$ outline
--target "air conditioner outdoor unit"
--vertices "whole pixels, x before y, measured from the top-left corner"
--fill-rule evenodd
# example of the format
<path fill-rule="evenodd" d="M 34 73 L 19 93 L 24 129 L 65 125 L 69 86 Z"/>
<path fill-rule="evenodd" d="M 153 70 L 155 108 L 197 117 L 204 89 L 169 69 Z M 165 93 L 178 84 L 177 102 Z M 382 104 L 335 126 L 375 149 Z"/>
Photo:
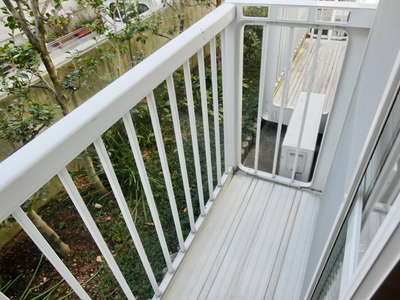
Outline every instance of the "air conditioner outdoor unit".
<path fill-rule="evenodd" d="M 307 182 L 310 180 L 311 169 L 314 157 L 315 151 L 324 104 L 325 96 L 324 94 L 311 93 L 305 121 L 304 130 L 300 145 L 297 163 L 295 179 L 300 181 Z M 296 150 L 300 136 L 301 124 L 305 107 L 307 93 L 301 92 L 298 99 L 290 120 L 288 126 L 282 145 L 280 162 L 279 175 L 290 178 L 292 173 L 295 158 Z"/>

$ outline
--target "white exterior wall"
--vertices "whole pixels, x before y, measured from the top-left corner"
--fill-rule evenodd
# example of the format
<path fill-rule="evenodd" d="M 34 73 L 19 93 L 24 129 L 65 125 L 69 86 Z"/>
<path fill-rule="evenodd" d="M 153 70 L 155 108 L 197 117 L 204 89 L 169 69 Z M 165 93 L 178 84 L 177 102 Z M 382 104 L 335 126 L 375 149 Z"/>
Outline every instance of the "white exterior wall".
<path fill-rule="evenodd" d="M 319 215 L 310 255 L 308 266 L 304 281 L 302 299 L 305 295 L 316 270 L 320 266 L 321 260 L 325 260 L 327 252 L 325 247 L 331 244 L 331 237 L 336 231 L 335 225 L 337 217 L 343 207 L 346 195 L 352 183 L 352 179 L 357 169 L 358 162 L 379 103 L 391 72 L 400 47 L 400 37 L 397 32 L 400 27 L 399 13 L 400 9 L 400 2 L 396 0 L 381 0 L 379 4 L 369 41 L 364 58 L 364 63 L 361 69 L 351 103 L 333 162 L 322 197 Z"/>

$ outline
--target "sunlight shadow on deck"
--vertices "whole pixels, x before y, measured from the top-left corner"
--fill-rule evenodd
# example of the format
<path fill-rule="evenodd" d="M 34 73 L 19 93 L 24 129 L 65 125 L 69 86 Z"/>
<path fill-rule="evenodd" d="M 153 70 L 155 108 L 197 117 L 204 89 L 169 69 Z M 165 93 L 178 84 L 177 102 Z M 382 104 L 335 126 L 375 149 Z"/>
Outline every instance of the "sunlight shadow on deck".
<path fill-rule="evenodd" d="M 238 172 L 233 178 L 225 192 L 215 202 L 202 227 L 162 299 L 298 299 L 305 269 L 319 204 L 319 195 L 263 180 Z"/>

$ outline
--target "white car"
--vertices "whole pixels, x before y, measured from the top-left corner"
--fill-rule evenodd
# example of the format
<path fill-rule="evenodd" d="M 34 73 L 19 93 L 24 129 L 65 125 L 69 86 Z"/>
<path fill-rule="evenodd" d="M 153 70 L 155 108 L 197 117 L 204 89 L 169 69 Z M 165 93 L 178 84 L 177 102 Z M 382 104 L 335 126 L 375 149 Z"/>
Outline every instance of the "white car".
<path fill-rule="evenodd" d="M 131 5 L 136 5 L 136 9 L 139 14 L 141 14 L 147 11 L 153 11 L 157 9 L 162 6 L 161 1 L 162 0 L 141 0 L 137 1 L 133 0 L 121 1 L 122 0 L 117 1 L 113 0 L 108 0 L 107 2 L 107 6 L 109 7 L 111 14 L 112 17 L 115 21 L 122 22 L 125 14 L 124 8 L 127 8 L 133 6 Z"/>

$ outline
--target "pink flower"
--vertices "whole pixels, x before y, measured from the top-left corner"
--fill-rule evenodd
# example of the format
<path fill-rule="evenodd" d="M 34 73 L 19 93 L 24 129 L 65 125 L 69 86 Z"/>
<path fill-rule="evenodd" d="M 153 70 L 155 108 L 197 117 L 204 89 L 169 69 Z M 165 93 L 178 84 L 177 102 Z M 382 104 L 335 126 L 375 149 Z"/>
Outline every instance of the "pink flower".
<path fill-rule="evenodd" d="M 69 10 L 65 11 L 62 9 L 58 11 L 58 16 L 61 17 L 66 18 L 70 17 L 71 14 L 72 16 L 72 11 Z"/>
<path fill-rule="evenodd" d="M 82 285 L 84 282 L 85 281 L 82 280 L 78 281 L 78 284 Z"/>
<path fill-rule="evenodd" d="M 246 107 L 250 105 L 251 104 L 247 103 L 245 105 Z"/>
<path fill-rule="evenodd" d="M 109 221 L 110 220 L 113 218 L 111 216 L 107 216 L 106 218 L 105 216 L 105 220 Z"/>

